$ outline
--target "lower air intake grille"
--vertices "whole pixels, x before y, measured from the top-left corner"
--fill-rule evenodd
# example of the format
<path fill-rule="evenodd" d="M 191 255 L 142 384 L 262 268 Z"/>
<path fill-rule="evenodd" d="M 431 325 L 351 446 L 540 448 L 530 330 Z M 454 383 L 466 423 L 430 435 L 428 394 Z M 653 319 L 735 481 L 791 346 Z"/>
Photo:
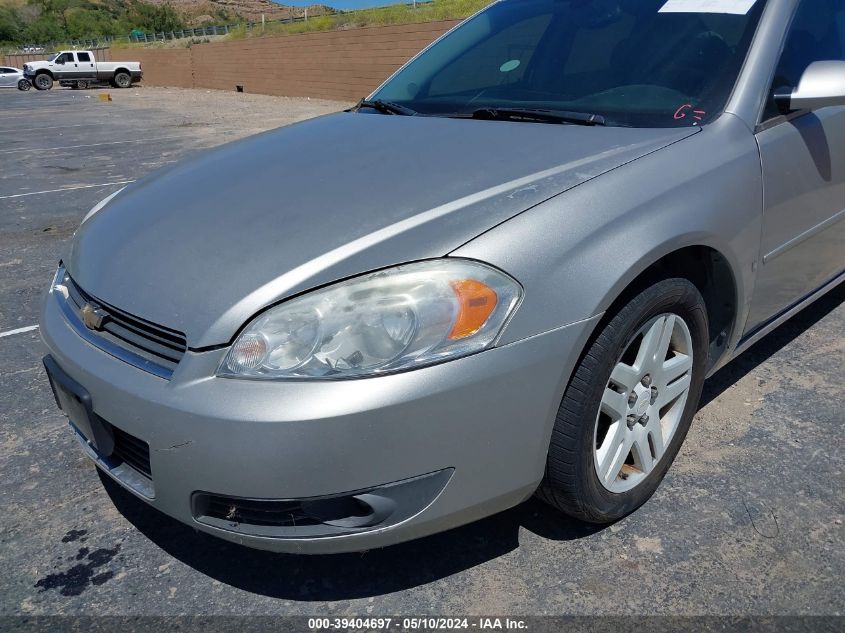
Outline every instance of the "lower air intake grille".
<path fill-rule="evenodd" d="M 148 444 L 142 440 L 113 426 L 112 427 L 114 438 L 114 449 L 112 455 L 113 458 L 117 458 L 148 478 L 152 479 L 150 464 L 150 456 Z"/>
<path fill-rule="evenodd" d="M 203 495 L 201 499 L 202 515 L 211 518 L 257 526 L 273 526 L 278 527 L 319 525 L 328 520 L 352 516 L 365 516 L 369 510 L 351 498 L 338 498 L 316 502 L 289 500 L 273 500 L 237 498 L 213 495 Z"/>
<path fill-rule="evenodd" d="M 330 495 L 281 499 L 238 497 L 197 491 L 191 495 L 192 513 L 197 522 L 222 530 L 248 535 L 275 538 L 312 538 L 355 533 L 404 521 L 427 507 L 445 487 L 454 471 L 450 468 L 374 487 Z"/>

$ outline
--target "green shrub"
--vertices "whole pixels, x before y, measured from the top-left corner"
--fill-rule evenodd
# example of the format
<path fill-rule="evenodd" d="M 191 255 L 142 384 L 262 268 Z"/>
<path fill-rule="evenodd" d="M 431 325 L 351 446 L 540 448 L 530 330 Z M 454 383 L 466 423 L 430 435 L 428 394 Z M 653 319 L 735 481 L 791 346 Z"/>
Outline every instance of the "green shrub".
<path fill-rule="evenodd" d="M 491 0 L 434 0 L 433 2 L 421 3 L 415 7 L 403 3 L 382 7 L 311 17 L 306 21 L 287 23 L 268 23 L 263 30 L 260 26 L 255 26 L 252 30 L 240 29 L 229 34 L 228 39 L 242 39 L 250 37 L 257 37 L 375 26 L 458 19 L 466 18 L 489 4 Z"/>

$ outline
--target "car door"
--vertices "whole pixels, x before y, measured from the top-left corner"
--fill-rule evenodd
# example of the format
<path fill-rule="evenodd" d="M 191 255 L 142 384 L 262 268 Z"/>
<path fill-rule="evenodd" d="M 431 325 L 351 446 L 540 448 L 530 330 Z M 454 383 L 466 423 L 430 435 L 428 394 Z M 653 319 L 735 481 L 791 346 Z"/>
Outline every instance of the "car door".
<path fill-rule="evenodd" d="M 830 107 L 784 115 L 779 112 L 772 96 L 776 91 L 796 87 L 805 69 L 814 61 L 845 59 L 845 0 L 801 0 L 788 33 L 783 51 L 777 65 L 767 102 L 756 136 L 760 150 L 764 187 L 764 213 L 759 267 L 746 332 L 750 333 L 796 304 L 845 270 L 845 107 Z"/>
<path fill-rule="evenodd" d="M 76 78 L 77 65 L 74 53 L 70 52 L 64 52 L 54 61 L 52 70 L 55 78 L 58 79 L 72 79 Z"/>
<path fill-rule="evenodd" d="M 13 86 L 17 82 L 13 81 L 17 78 L 17 74 L 14 69 L 6 67 L 0 67 L 0 87 L 9 87 Z"/>
<path fill-rule="evenodd" d="M 96 68 L 95 63 L 90 53 L 86 51 L 81 51 L 76 53 L 77 61 L 76 63 L 77 73 L 76 77 L 80 79 L 87 79 L 92 80 L 96 78 Z"/>

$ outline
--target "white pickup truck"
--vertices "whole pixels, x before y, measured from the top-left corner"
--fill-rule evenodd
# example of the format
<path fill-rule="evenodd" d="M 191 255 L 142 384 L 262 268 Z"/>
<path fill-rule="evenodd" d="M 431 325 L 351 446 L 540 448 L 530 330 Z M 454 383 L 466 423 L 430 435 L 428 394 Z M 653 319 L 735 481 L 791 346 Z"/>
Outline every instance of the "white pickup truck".
<path fill-rule="evenodd" d="M 24 64 L 23 70 L 26 78 L 39 90 L 50 90 L 56 80 L 62 85 L 77 88 L 86 88 L 94 83 L 107 81 L 117 88 L 127 88 L 142 78 L 141 62 L 105 62 L 97 61 L 92 51 L 63 51 L 50 55 L 46 61 L 35 61 Z"/>

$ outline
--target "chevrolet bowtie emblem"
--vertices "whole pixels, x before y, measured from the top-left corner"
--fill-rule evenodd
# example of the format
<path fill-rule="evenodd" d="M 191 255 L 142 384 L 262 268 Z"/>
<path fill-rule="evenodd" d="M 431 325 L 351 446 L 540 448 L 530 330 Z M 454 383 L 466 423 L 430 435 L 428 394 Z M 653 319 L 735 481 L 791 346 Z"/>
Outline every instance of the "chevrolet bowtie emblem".
<path fill-rule="evenodd" d="M 109 315 L 106 311 L 99 307 L 90 303 L 86 303 L 83 307 L 81 312 L 84 325 L 89 329 L 98 331 L 102 329 L 103 324 Z"/>

